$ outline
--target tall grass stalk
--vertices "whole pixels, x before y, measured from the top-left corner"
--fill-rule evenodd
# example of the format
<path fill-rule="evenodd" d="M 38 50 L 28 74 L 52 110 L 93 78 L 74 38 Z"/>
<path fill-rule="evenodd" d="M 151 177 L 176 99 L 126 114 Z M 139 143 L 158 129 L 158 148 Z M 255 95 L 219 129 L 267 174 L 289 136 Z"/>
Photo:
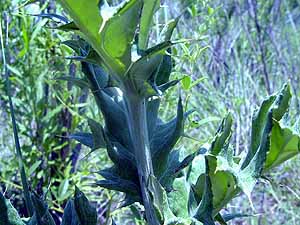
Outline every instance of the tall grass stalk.
<path fill-rule="evenodd" d="M 11 118 L 14 137 L 16 151 L 16 155 L 18 160 L 20 175 L 24 193 L 24 197 L 27 211 L 28 215 L 31 216 L 33 215 L 33 208 L 32 203 L 30 197 L 29 187 L 26 175 L 20 143 L 19 139 L 17 126 L 12 99 L 11 92 L 11 86 L 9 76 L 8 65 L 6 60 L 6 56 L 9 54 L 6 50 L 5 46 L 7 46 L 8 38 L 8 17 L 7 13 L 4 13 L 4 22 L 0 17 L 0 36 L 1 46 L 3 65 L 3 70 L 5 81 L 5 85 L 6 91 L 8 98 L 10 114 Z M 5 39 L 4 37 L 2 25 L 3 21 L 5 24 L 5 29 L 6 27 L 5 35 Z"/>

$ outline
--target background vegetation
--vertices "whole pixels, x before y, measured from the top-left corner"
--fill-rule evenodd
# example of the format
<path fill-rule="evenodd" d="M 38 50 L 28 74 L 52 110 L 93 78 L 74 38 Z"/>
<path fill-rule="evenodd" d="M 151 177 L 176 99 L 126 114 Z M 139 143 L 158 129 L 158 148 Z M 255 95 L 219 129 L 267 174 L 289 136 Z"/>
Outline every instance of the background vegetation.
<path fill-rule="evenodd" d="M 265 96 L 279 89 L 283 83 L 289 80 L 294 94 L 291 115 L 299 113 L 299 92 L 300 66 L 298 56 L 300 52 L 299 34 L 300 24 L 300 2 L 296 0 L 283 1 L 279 0 L 188 0 L 167 0 L 163 2 L 165 7 L 155 18 L 156 26 L 160 27 L 160 21 L 165 21 L 182 14 L 176 33 L 176 37 L 192 39 L 190 43 L 177 45 L 173 53 L 175 68 L 173 76 L 182 79 L 181 88 L 187 110 L 195 107 L 197 111 L 189 120 L 185 132 L 190 136 L 182 140 L 179 145 L 187 149 L 194 149 L 212 138 L 218 123 L 228 110 L 233 113 L 235 120 L 235 130 L 234 143 L 237 153 L 244 152 L 248 145 L 249 128 L 252 112 Z M 83 190 L 97 206 L 104 224 L 108 214 L 112 214 L 118 224 L 137 224 L 142 223 L 132 219 L 134 214 L 139 213 L 139 208 L 118 209 L 121 195 L 90 186 L 98 175 L 94 173 L 101 168 L 107 167 L 110 163 L 104 151 L 99 150 L 90 154 L 84 147 L 66 138 L 69 134 L 86 129 L 87 125 L 80 118 L 99 118 L 100 116 L 94 103 L 87 93 L 71 88 L 72 84 L 55 78 L 65 76 L 81 76 L 80 64 L 63 59 L 73 53 L 69 49 L 59 44 L 70 37 L 50 28 L 54 26 L 45 18 L 31 15 L 43 13 L 63 13 L 55 1 L 39 1 L 24 7 L 23 1 L 13 0 L 2 0 L 0 6 L 2 26 L 8 34 L 6 49 L 9 53 L 9 70 L 13 87 L 13 98 L 27 173 L 30 177 L 30 185 L 39 193 L 44 193 L 49 186 L 48 198 L 50 207 L 56 220 L 60 219 L 62 208 L 59 207 L 72 195 L 75 184 Z M 226 210 L 232 212 L 244 212 L 258 215 L 240 221 L 236 220 L 233 224 L 299 224 L 300 197 L 299 184 L 299 156 L 273 171 L 272 177 L 277 179 L 259 186 L 253 197 L 256 207 L 254 213 L 244 196 L 237 197 Z M 4 87 L 4 74 L 0 81 L 0 186 L 13 201 L 14 206 L 22 211 L 20 195 L 20 182 L 14 150 L 7 98 Z M 162 118 L 168 119 L 176 113 L 177 93 L 174 88 L 163 100 Z M 158 36 L 158 29 L 153 29 L 154 37 Z M 0 68 L 3 72 L 3 64 Z"/>

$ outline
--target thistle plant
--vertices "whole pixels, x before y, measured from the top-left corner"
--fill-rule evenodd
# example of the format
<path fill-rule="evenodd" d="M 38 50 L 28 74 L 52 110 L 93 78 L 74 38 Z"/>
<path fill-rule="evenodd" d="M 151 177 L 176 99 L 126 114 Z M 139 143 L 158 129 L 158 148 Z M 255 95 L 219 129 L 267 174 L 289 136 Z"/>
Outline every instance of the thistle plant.
<path fill-rule="evenodd" d="M 299 153 L 299 134 L 295 129 L 287 125 L 284 118 L 288 110 L 291 97 L 289 85 L 285 85 L 282 90 L 266 99 L 254 113 L 253 117 L 249 149 L 246 155 L 234 155 L 234 150 L 230 143 L 233 120 L 230 113 L 223 119 L 214 137 L 212 142 L 188 155 L 173 148 L 184 133 L 184 122 L 191 112 L 184 112 L 181 97 L 178 98 L 177 113 L 175 118 L 167 122 L 159 118 L 159 110 L 161 99 L 168 88 L 176 85 L 179 81 L 170 79 L 172 68 L 172 46 L 177 43 L 171 40 L 172 34 L 177 24 L 178 18 L 169 22 L 162 31 L 160 43 L 150 47 L 149 42 L 153 16 L 160 6 L 160 0 L 128 0 L 115 7 L 110 7 L 105 1 L 93 0 L 58 0 L 73 20 L 56 28 L 79 34 L 80 38 L 63 42 L 75 51 L 76 56 L 70 58 L 81 62 L 84 79 L 63 77 L 82 87 L 89 87 L 104 118 L 104 125 L 99 121 L 87 119 L 91 132 L 79 132 L 70 136 L 93 150 L 101 148 L 106 149 L 113 166 L 99 171 L 103 178 L 96 183 L 101 187 L 125 193 L 124 207 L 138 202 L 144 206 L 146 223 L 151 225 L 192 224 L 214 225 L 216 221 L 225 225 L 227 220 L 234 217 L 221 215 L 220 211 L 235 197 L 242 192 L 246 194 L 251 202 L 251 193 L 258 180 L 262 178 L 264 173 Z M 80 220 L 78 224 L 97 224 Z M 69 205 L 77 207 L 74 199 Z M 75 208 L 79 218 L 81 212 Z"/>
<path fill-rule="evenodd" d="M 254 114 L 251 135 L 251 144 L 245 158 L 233 155 L 234 150 L 230 145 L 232 119 L 230 114 L 224 118 L 209 148 L 184 156 L 177 150 L 172 150 L 184 131 L 184 122 L 189 113 L 183 111 L 182 103 L 179 97 L 176 117 L 165 124 L 157 115 L 162 95 L 168 88 L 177 84 L 178 80 L 170 80 L 170 74 L 172 69 L 171 48 L 174 43 L 171 39 L 173 31 L 177 24 L 177 20 L 170 21 L 162 31 L 160 43 L 150 47 L 149 40 L 153 15 L 159 8 L 160 2 L 155 0 L 143 1 L 136 0 L 126 1 L 115 7 L 109 7 L 105 1 L 91 1 L 87 3 L 82 1 L 60 0 L 61 4 L 73 20 L 59 28 L 72 28 L 85 40 L 69 41 L 65 43 L 79 55 L 73 58 L 81 61 L 86 84 L 90 87 L 105 121 L 105 126 L 89 119 L 91 134 L 76 134 L 74 138 L 88 145 L 93 149 L 105 147 L 114 165 L 99 172 L 105 178 L 96 183 L 102 187 L 123 192 L 126 194 L 124 206 L 137 202 L 144 206 L 147 223 L 152 225 L 161 224 L 189 224 L 193 223 L 214 224 L 215 219 L 225 223 L 219 212 L 229 201 L 242 191 L 249 197 L 254 186 L 263 173 L 298 153 L 299 136 L 289 128 L 284 126 L 280 121 L 287 111 L 291 96 L 289 86 L 285 85 L 279 93 L 268 98 Z"/>

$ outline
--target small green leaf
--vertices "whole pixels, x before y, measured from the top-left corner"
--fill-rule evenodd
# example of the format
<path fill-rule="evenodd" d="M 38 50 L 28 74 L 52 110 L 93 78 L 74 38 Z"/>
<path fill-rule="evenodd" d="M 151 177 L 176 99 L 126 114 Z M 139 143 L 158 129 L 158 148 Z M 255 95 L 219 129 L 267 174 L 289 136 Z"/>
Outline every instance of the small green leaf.
<path fill-rule="evenodd" d="M 31 176 L 36 170 L 40 165 L 41 163 L 41 161 L 39 160 L 37 161 L 28 169 L 27 174 L 29 176 Z"/>
<path fill-rule="evenodd" d="M 25 6 L 38 2 L 38 0 L 28 0 L 23 3 L 21 3 Z"/>
<path fill-rule="evenodd" d="M 206 79 L 208 78 L 206 77 L 201 77 L 197 79 L 198 80 L 193 81 L 190 88 L 192 88 L 196 86 L 202 82 Z"/>
<path fill-rule="evenodd" d="M 22 77 L 22 74 L 17 68 L 10 65 L 7 65 L 8 70 L 14 74 L 20 77 Z"/>
<path fill-rule="evenodd" d="M 58 190 L 58 197 L 60 201 L 61 199 L 61 201 L 66 199 L 68 196 L 69 183 L 69 179 L 64 179 L 60 184 Z"/>
<path fill-rule="evenodd" d="M 181 79 L 183 89 L 187 91 L 188 89 L 189 91 L 192 82 L 191 77 L 186 75 L 186 76 L 183 77 L 182 80 Z"/>
<path fill-rule="evenodd" d="M 212 15 L 214 13 L 214 9 L 208 6 L 207 12 L 208 10 L 208 15 Z"/>

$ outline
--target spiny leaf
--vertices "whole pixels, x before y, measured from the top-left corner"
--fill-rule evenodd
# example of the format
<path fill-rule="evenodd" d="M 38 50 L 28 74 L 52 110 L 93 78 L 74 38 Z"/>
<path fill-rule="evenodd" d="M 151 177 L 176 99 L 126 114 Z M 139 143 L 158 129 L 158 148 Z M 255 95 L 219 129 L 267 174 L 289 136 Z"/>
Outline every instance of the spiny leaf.
<path fill-rule="evenodd" d="M 187 175 L 187 179 L 190 184 L 195 185 L 197 184 L 197 181 L 200 175 L 205 173 L 205 159 L 203 154 L 198 154 L 193 160 L 188 170 Z"/>
<path fill-rule="evenodd" d="M 99 123 L 92 119 L 88 119 L 88 124 L 91 130 L 93 138 L 93 150 L 100 148 L 104 148 L 106 145 L 106 143 L 104 137 L 104 131 L 102 127 Z"/>
<path fill-rule="evenodd" d="M 176 143 L 183 133 L 184 125 L 184 114 L 183 110 L 182 101 L 180 97 L 178 101 L 177 112 L 177 117 L 171 121 L 165 124 L 157 124 L 157 131 L 154 135 L 150 143 L 155 173 L 159 176 L 165 169 L 167 164 L 168 156 L 170 152 Z"/>
<path fill-rule="evenodd" d="M 267 156 L 267 152 L 269 151 L 270 147 L 270 134 L 272 130 L 273 124 L 273 122 L 272 111 L 268 113 L 267 120 L 264 127 L 262 136 L 261 141 L 259 147 L 257 151 L 250 162 L 249 163 L 242 171 L 243 173 L 248 174 L 258 179 L 261 175 Z"/>
<path fill-rule="evenodd" d="M 168 22 L 163 29 L 160 35 L 161 36 L 161 40 L 164 41 L 170 41 L 174 31 L 177 26 L 178 22 L 180 18 L 181 17 L 178 17 Z"/>
<path fill-rule="evenodd" d="M 101 180 L 96 182 L 97 185 L 101 187 L 122 192 L 127 193 L 134 196 L 140 196 L 139 189 L 139 188 L 136 184 L 131 181 L 123 179 L 120 178 L 113 175 L 109 175 L 108 173 L 105 174 L 101 172 L 99 173 L 102 175 L 107 179 L 105 180 Z"/>
<path fill-rule="evenodd" d="M 188 211 L 189 215 L 193 217 L 195 215 L 196 215 L 198 204 L 197 199 L 196 201 L 195 191 L 196 193 L 195 188 L 193 184 L 190 184 L 189 196 L 188 201 Z"/>
<path fill-rule="evenodd" d="M 216 171 L 215 174 L 211 175 L 211 179 L 213 195 L 213 215 L 215 215 L 224 207 L 239 193 L 240 189 L 238 188 L 236 179 L 235 175 L 228 171 Z"/>
<path fill-rule="evenodd" d="M 255 154 L 259 146 L 261 139 L 262 134 L 263 132 L 263 128 L 265 124 L 269 110 L 274 101 L 275 101 L 276 97 L 277 96 L 273 95 L 268 98 L 269 99 L 264 100 L 259 109 L 255 111 L 252 120 L 251 139 L 251 145 L 246 157 L 243 163 L 242 168 L 246 167 L 246 165 L 250 162 L 252 158 Z"/>
<path fill-rule="evenodd" d="M 205 189 L 204 187 L 202 198 L 200 203 L 197 209 L 196 215 L 194 217 L 205 225 L 215 225 L 213 218 L 213 197 L 212 186 L 210 176 L 210 167 L 211 167 L 210 163 L 209 156 L 205 156 L 205 168 L 206 166 L 205 173 Z"/>
<path fill-rule="evenodd" d="M 168 159 L 167 167 L 163 173 L 159 178 L 159 180 L 162 185 L 166 190 L 167 191 L 169 191 L 173 190 L 172 185 L 175 179 L 180 173 L 185 168 L 190 165 L 196 156 L 197 156 L 198 152 L 196 152 L 184 157 L 181 156 L 181 150 L 173 150 L 170 154 L 170 155 Z"/>
<path fill-rule="evenodd" d="M 73 50 L 79 55 L 86 56 L 88 53 L 90 49 L 89 45 L 83 40 L 81 39 L 77 39 L 79 40 L 71 40 L 63 41 L 61 44 L 65 45 L 72 49 Z"/>
<path fill-rule="evenodd" d="M 103 62 L 99 56 L 94 50 L 90 49 L 86 55 L 74 56 L 70 56 L 66 57 L 66 59 L 73 60 L 77 61 L 84 62 L 99 66 L 100 65 L 102 65 L 102 61 Z"/>
<path fill-rule="evenodd" d="M 231 136 L 231 128 L 233 119 L 232 118 L 231 114 L 228 114 L 223 120 L 218 129 L 214 139 L 211 145 L 210 152 L 210 153 L 214 155 L 218 155 L 222 150 L 228 143 Z"/>
<path fill-rule="evenodd" d="M 114 137 L 121 144 L 126 148 L 131 149 L 132 149 L 132 145 L 129 133 L 129 129 L 127 125 L 127 122 L 125 109 L 122 103 L 118 104 L 118 98 L 114 99 L 105 92 L 103 91 L 99 91 L 94 93 L 95 97 L 96 97 L 96 101 L 101 111 L 105 121 L 105 129 L 110 137 Z"/>
<path fill-rule="evenodd" d="M 153 82 L 153 86 L 154 86 L 158 89 L 163 92 L 173 85 L 175 85 L 175 81 L 171 82 L 169 82 L 169 80 L 172 70 L 173 66 L 173 62 L 170 53 L 171 55 L 171 49 L 168 49 L 165 55 L 163 55 L 163 57 L 158 69 L 153 73 L 155 74 L 151 75 L 151 82 Z"/>
<path fill-rule="evenodd" d="M 178 80 L 172 80 L 159 86 L 158 85 L 158 89 L 162 92 L 164 92 L 171 87 L 175 86 L 176 85 L 181 81 L 177 79 Z"/>
<path fill-rule="evenodd" d="M 48 206 L 44 200 L 44 199 L 40 197 L 35 194 L 32 194 L 31 197 L 33 203 L 34 209 L 34 214 L 38 225 L 55 225 L 55 223 L 51 215 L 48 210 Z"/>
<path fill-rule="evenodd" d="M 270 133 L 272 129 L 272 110 L 268 115 L 266 124 L 265 125 L 261 140 L 261 142 L 257 151 L 249 163 L 245 168 L 241 168 L 241 171 L 239 171 L 238 178 L 238 185 L 247 196 L 252 207 L 253 209 L 253 204 L 251 198 L 251 193 L 256 183 L 258 178 L 261 176 L 265 163 L 270 146 Z"/>
<path fill-rule="evenodd" d="M 146 109 L 147 115 L 147 123 L 149 138 L 151 140 L 156 128 L 157 125 L 158 109 L 159 111 L 160 99 L 157 97 L 153 98 L 151 98 L 145 103 L 147 103 L 146 107 L 148 108 Z"/>
<path fill-rule="evenodd" d="M 75 192 L 74 203 L 78 218 L 79 218 L 80 224 L 81 225 L 96 225 L 97 223 L 97 213 L 96 208 L 91 205 L 86 197 L 83 192 L 81 192 L 76 186 Z"/>
<path fill-rule="evenodd" d="M 178 83 L 180 81 L 176 80 L 172 82 L 169 82 L 170 75 L 173 67 L 173 63 L 171 55 L 172 51 L 171 50 L 171 45 L 170 47 L 166 49 L 166 53 L 163 57 L 163 59 L 157 71 L 153 76 L 153 82 L 155 87 L 158 86 L 158 89 L 163 92 L 168 88 Z M 177 19 L 170 21 L 165 27 L 162 32 L 162 41 L 167 42 L 171 41 L 171 37 L 175 28 L 176 27 L 178 22 L 178 17 Z"/>
<path fill-rule="evenodd" d="M 139 95 L 147 97 L 155 95 L 160 95 L 158 86 L 168 82 L 172 67 L 172 62 L 170 57 L 166 51 L 173 45 L 177 43 L 169 41 L 165 41 L 155 46 L 143 51 L 142 56 L 136 61 L 132 65 L 126 75 L 131 81 L 132 85 L 135 90 Z"/>
<path fill-rule="evenodd" d="M 140 94 L 141 95 L 149 96 L 151 95 L 145 91 L 147 91 L 146 86 L 149 85 L 148 81 L 152 74 L 156 72 L 158 69 L 163 58 L 163 54 L 160 53 L 149 56 L 146 56 L 141 58 L 137 61 L 133 63 L 128 74 L 129 79 L 133 82 L 133 87 L 135 88 L 136 92 Z M 150 90 L 150 94 L 154 91 Z"/>
<path fill-rule="evenodd" d="M 229 166 L 225 158 L 212 156 L 210 155 L 205 157 L 207 157 L 209 161 L 210 169 L 209 177 L 210 175 L 211 188 L 213 196 L 213 209 L 212 214 L 213 216 L 217 215 L 220 210 L 234 197 L 238 194 L 240 190 L 238 186 L 237 177 L 236 178 L 235 168 L 239 168 L 236 166 Z M 194 180 L 192 183 L 192 192 L 191 201 L 194 198 L 199 202 L 203 196 L 205 187 L 205 178 L 203 168 L 204 160 L 205 156 L 199 155 L 194 159 L 198 159 L 192 164 L 192 171 L 189 176 L 190 181 Z M 195 177 L 197 177 L 197 173 L 199 177 L 195 183 Z"/>
<path fill-rule="evenodd" d="M 274 120 L 273 121 L 273 125 L 271 133 L 270 144 L 271 142 L 270 148 L 269 152 L 268 150 L 266 161 L 264 167 L 264 171 L 266 171 L 280 164 L 298 154 L 300 150 L 299 145 L 300 141 L 299 140 L 299 135 L 294 132 L 291 128 L 287 127 L 282 127 L 282 126 L 278 121 Z"/>
<path fill-rule="evenodd" d="M 150 176 L 148 184 L 148 188 L 150 192 L 151 194 L 152 192 L 152 198 L 153 204 L 156 210 L 157 216 L 160 220 L 160 224 L 177 224 L 173 221 L 178 221 L 177 217 L 174 215 L 169 206 L 168 198 L 166 193 L 165 191 L 158 181 L 154 176 Z M 156 193 L 156 195 L 153 194 Z"/>
<path fill-rule="evenodd" d="M 105 139 L 107 151 L 108 155 L 113 162 L 119 172 L 118 172 L 120 177 L 124 179 L 129 179 L 131 180 L 138 179 L 137 175 L 137 171 L 135 159 L 134 155 L 127 149 L 117 142 L 111 142 L 107 136 L 108 135 L 105 135 Z"/>
<path fill-rule="evenodd" d="M 105 88 L 109 86 L 109 82 L 110 78 L 108 74 L 100 67 L 92 64 L 83 62 L 82 65 L 82 70 L 90 84 L 91 90 L 95 96 L 96 95 L 98 91 L 99 92 Z"/>
<path fill-rule="evenodd" d="M 251 140 L 250 149 L 246 157 L 241 166 L 242 169 L 246 167 L 249 163 L 256 153 L 262 140 L 263 136 L 264 128 L 268 120 L 268 115 L 272 109 L 273 114 L 273 118 L 278 121 L 279 121 L 286 112 L 288 108 L 291 96 L 290 89 L 289 85 L 285 85 L 279 93 L 271 96 L 268 99 L 264 100 L 259 109 L 254 114 L 252 121 Z"/>
<path fill-rule="evenodd" d="M 286 84 L 284 86 L 277 96 L 276 100 L 274 104 L 273 114 L 273 118 L 278 121 L 280 121 L 289 108 L 290 102 L 292 96 L 291 94 L 290 85 Z"/>

